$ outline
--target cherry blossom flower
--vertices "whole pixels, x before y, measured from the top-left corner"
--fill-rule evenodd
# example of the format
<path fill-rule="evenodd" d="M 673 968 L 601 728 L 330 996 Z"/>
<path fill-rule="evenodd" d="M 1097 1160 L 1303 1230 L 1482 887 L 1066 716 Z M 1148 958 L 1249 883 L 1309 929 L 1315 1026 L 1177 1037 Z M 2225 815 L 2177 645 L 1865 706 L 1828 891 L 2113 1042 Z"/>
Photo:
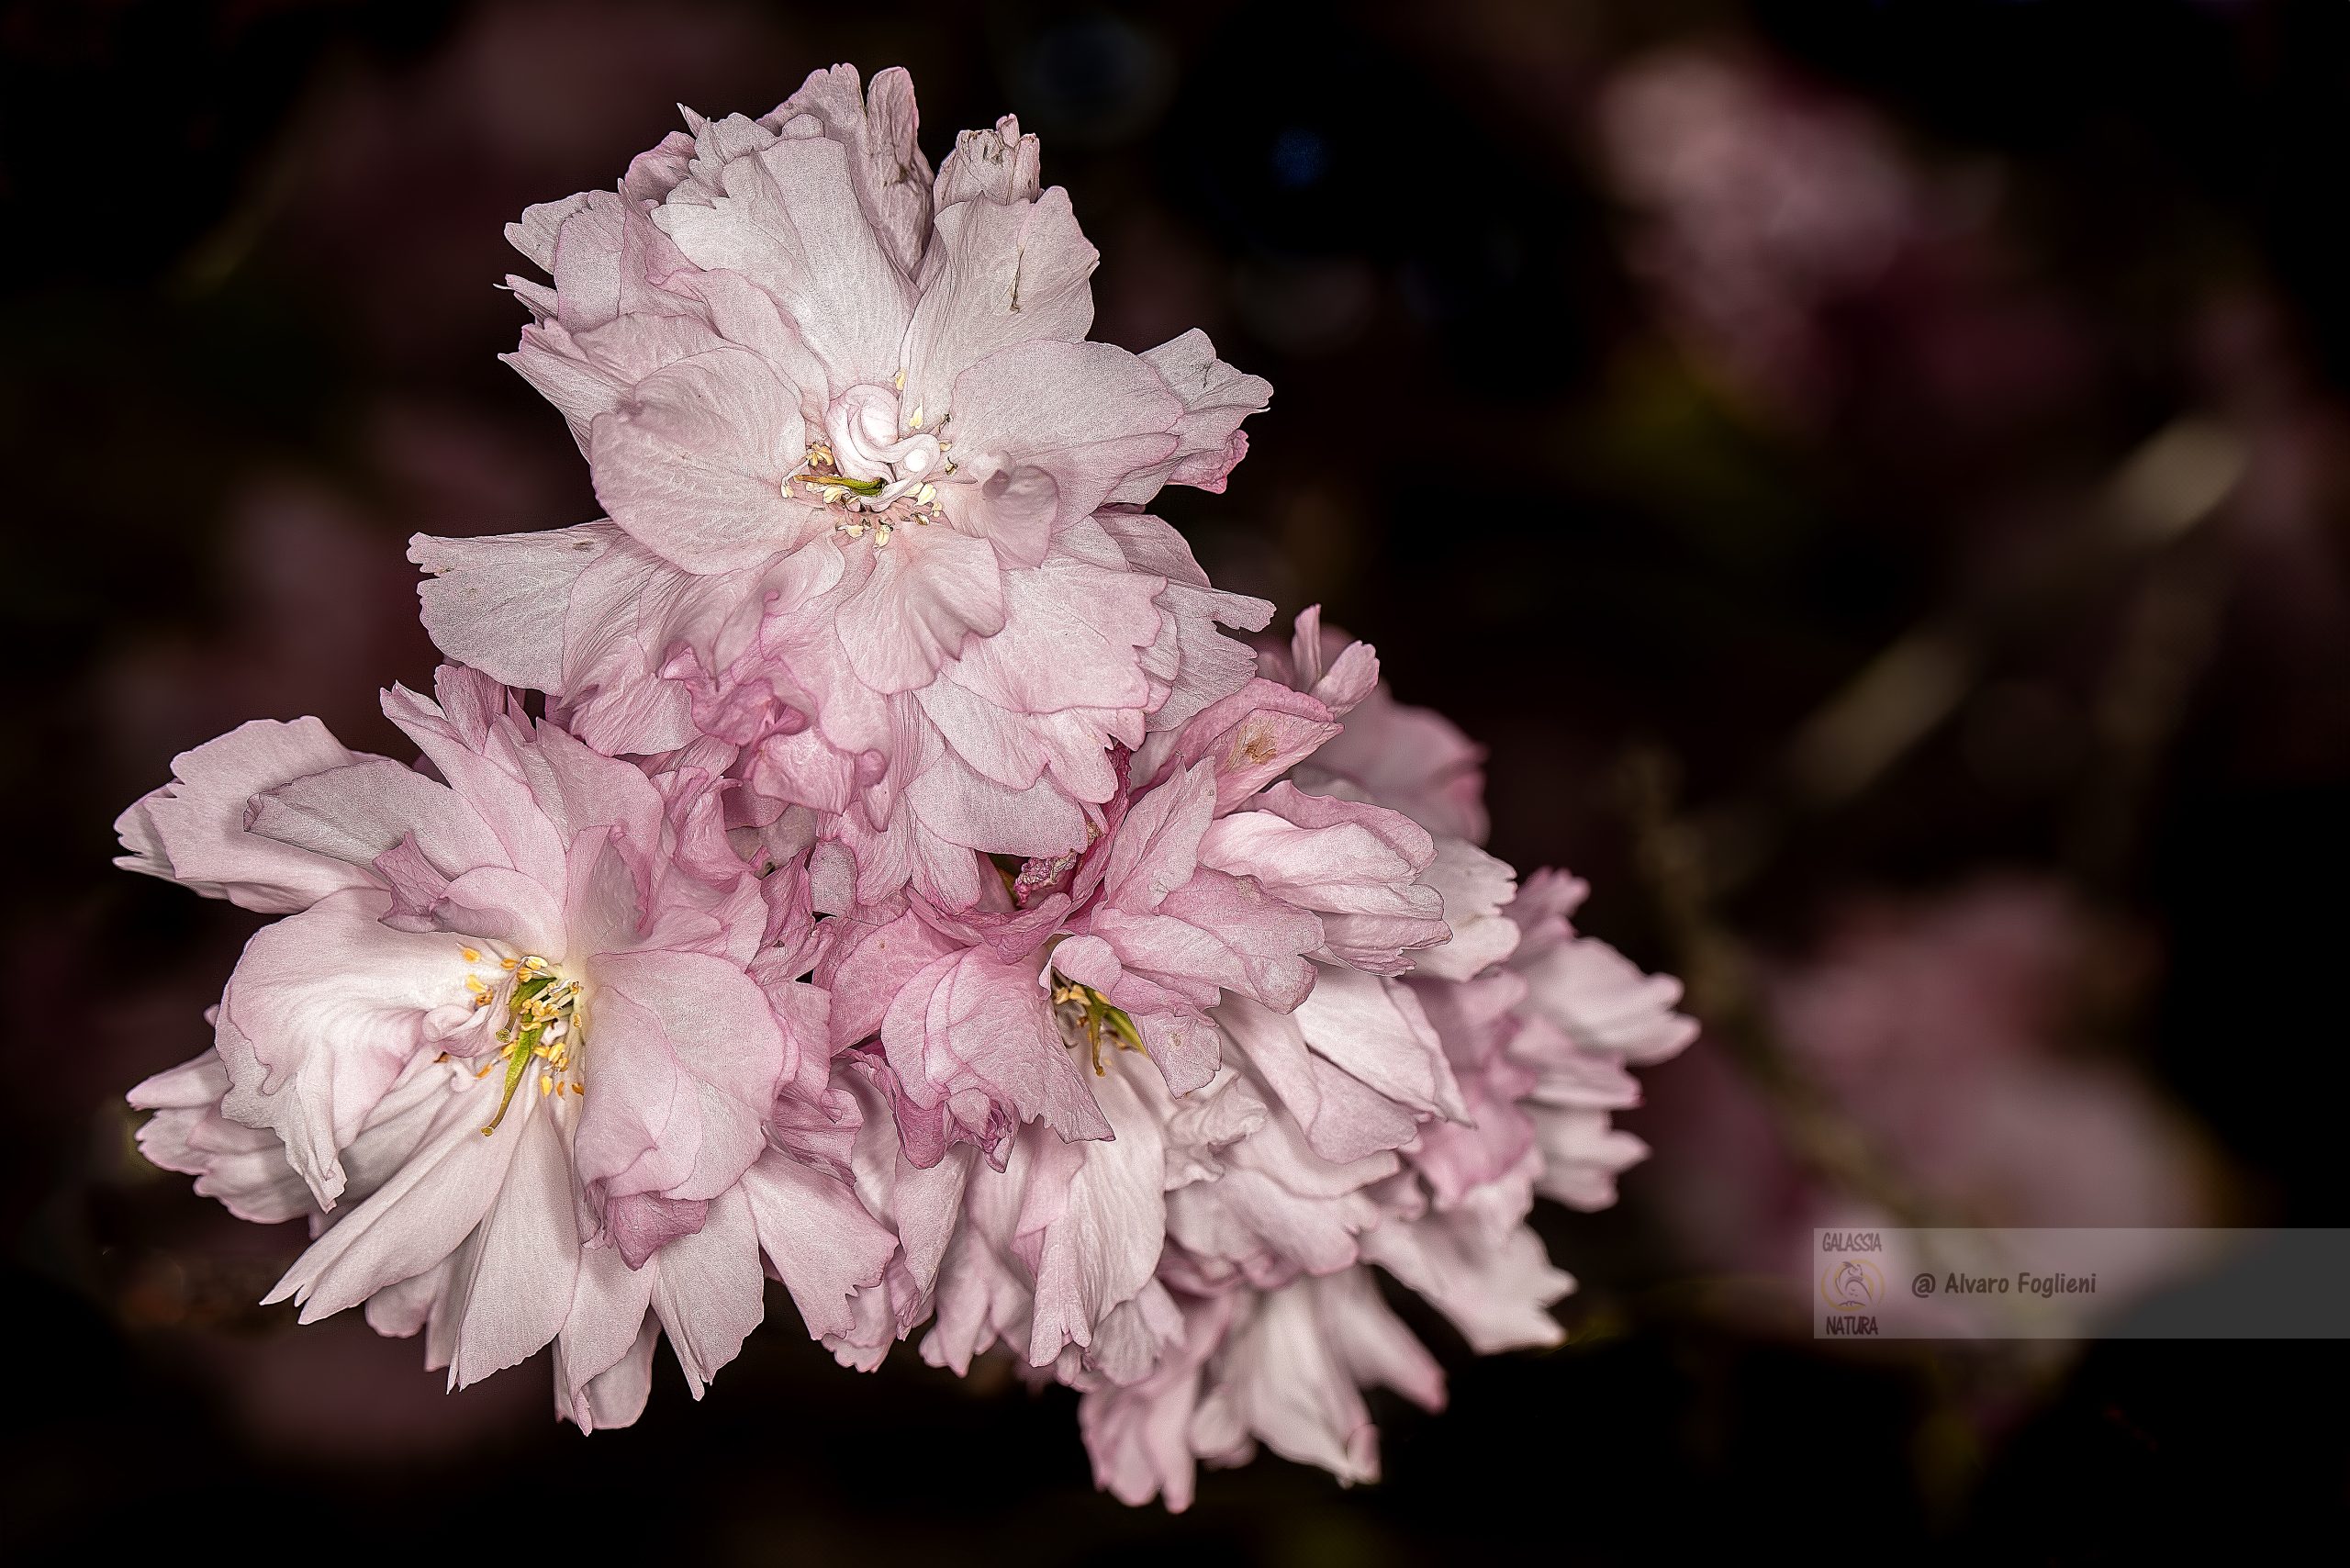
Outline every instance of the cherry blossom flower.
<path fill-rule="evenodd" d="M 833 996 L 833 1046 L 867 1074 L 867 1126 L 894 1127 L 860 1162 L 860 1191 L 900 1224 L 905 1265 L 869 1303 L 859 1330 L 834 1348 L 861 1365 L 937 1308 L 924 1354 L 958 1369 L 999 1339 L 1018 1344 L 1033 1365 L 1053 1365 L 1064 1352 L 1139 1355 L 1133 1335 L 1164 1309 L 1145 1299 L 1169 1224 L 1160 1155 L 1170 1140 L 1248 1121 L 1252 1097 L 1220 1063 L 1228 1040 L 1215 1019 L 1222 1005 L 1317 1017 L 1339 1051 L 1371 1058 L 1388 1038 L 1350 1035 L 1378 1010 L 1350 997 L 1349 978 L 1390 990 L 1405 1046 L 1433 1061 L 1437 1041 L 1423 1021 L 1413 1038 L 1401 988 L 1348 962 L 1370 941 L 1382 967 L 1447 938 L 1438 891 L 1421 883 L 1434 843 L 1405 818 L 1372 806 L 1308 798 L 1276 776 L 1334 727 L 1321 703 L 1260 680 L 1196 716 L 1157 759 L 1148 779 L 1113 797 L 1108 832 L 1083 854 L 1034 863 L 1000 881 L 992 907 L 948 913 L 916 897 L 832 922 L 815 976 Z"/>
<path fill-rule="evenodd" d="M 1146 783 L 1113 801 L 1112 832 L 1081 857 L 1023 868 L 993 910 L 946 916 L 914 901 L 890 920 L 848 921 L 817 973 L 834 994 L 834 1045 L 864 1072 L 856 1178 L 865 1204 L 895 1222 L 901 1245 L 882 1283 L 859 1294 L 856 1328 L 830 1341 L 845 1363 L 869 1368 L 918 1327 L 923 1357 L 959 1374 L 993 1350 L 1084 1392 L 1081 1424 L 1102 1484 L 1130 1502 L 1189 1503 L 1196 1462 L 1241 1463 L 1260 1443 L 1353 1482 L 1377 1476 L 1376 1441 L 1360 1390 L 1382 1383 L 1433 1409 L 1444 1397 L 1438 1363 L 1380 1301 L 1372 1265 L 1427 1295 L 1481 1352 L 1557 1342 L 1548 1306 L 1572 1286 L 1524 1221 L 1538 1193 L 1587 1209 L 1612 1202 L 1614 1176 L 1644 1151 L 1607 1118 L 1639 1098 L 1628 1067 L 1669 1058 L 1694 1034 L 1671 980 L 1648 977 L 1568 924 L 1583 885 L 1551 872 L 1527 880 L 1464 841 L 1436 838 L 1319 767 L 1321 750 L 1379 689 L 1372 651 L 1326 635 L 1312 613 L 1261 677 L 1133 759 Z M 1136 918 L 1134 887 L 1176 910 L 1212 864 L 1320 924 L 1263 946 L 1264 966 L 1232 965 L 1245 904 L 1185 931 Z M 1370 710 L 1423 734 L 1434 721 L 1387 700 Z M 1438 791 L 1456 817 L 1481 810 L 1474 789 Z"/>
<path fill-rule="evenodd" d="M 1639 1103 L 1629 1067 L 1666 1059 L 1689 1043 L 1695 1025 L 1673 1012 L 1678 984 L 1647 975 L 1567 923 L 1583 885 L 1551 871 L 1530 878 L 1498 916 L 1520 935 L 1509 955 L 1463 980 L 1427 976 L 1398 981 L 1430 1034 L 1450 1111 L 1421 1111 L 1377 1075 L 1418 1057 L 1394 1047 L 1324 1055 L 1310 1043 L 1348 1040 L 1301 1010 L 1287 1019 L 1230 1002 L 1217 1012 L 1228 1037 L 1223 1104 L 1169 1124 L 1165 1142 L 1169 1238 L 1153 1285 L 1168 1298 L 1131 1327 L 1149 1328 L 1152 1355 L 1065 1360 L 1057 1373 L 1084 1390 L 1080 1420 L 1100 1484 L 1131 1504 L 1161 1495 L 1174 1510 L 1189 1506 L 1197 1462 L 1245 1463 L 1259 1443 L 1352 1483 L 1378 1478 L 1376 1439 L 1362 1390 L 1385 1385 L 1431 1411 L 1443 1406 L 1443 1375 L 1430 1354 L 1383 1304 L 1369 1272 L 1373 1264 L 1430 1300 L 1480 1354 L 1558 1343 L 1562 1335 L 1546 1308 L 1573 1288 L 1526 1220 L 1538 1193 L 1584 1210 L 1613 1203 L 1615 1176 L 1646 1152 L 1639 1141 L 1607 1126 L 1610 1112 Z"/>
<path fill-rule="evenodd" d="M 462 1387 L 554 1343 L 557 1408 L 585 1427 L 628 1423 L 643 1406 L 655 1340 L 666 1330 L 697 1394 L 762 1316 L 763 1252 L 819 1329 L 880 1271 L 893 1243 L 798 1126 L 854 1116 L 854 1101 L 829 1090 L 823 993 L 798 981 L 790 907 L 740 858 L 725 834 L 718 780 L 694 766 L 655 775 L 597 754 L 478 672 L 444 666 L 434 700 L 395 687 L 384 706 L 440 776 L 344 748 L 315 721 L 252 723 L 176 759 L 174 779 L 123 814 L 124 864 L 281 917 L 252 938 L 214 1014 L 215 1047 L 134 1090 L 133 1103 L 156 1109 L 141 1147 L 249 1219 L 310 1217 L 317 1238 L 270 1295 L 299 1301 L 306 1322 L 362 1304 L 381 1332 L 426 1335 L 428 1361 Z"/>
<path fill-rule="evenodd" d="M 2207 1182 L 2218 1157 L 2150 1083 L 2097 1047 L 2099 1007 L 2140 986 L 2154 955 L 2149 937 L 2044 879 L 2009 872 L 1921 894 L 1848 894 L 1831 906 L 1820 933 L 1800 950 L 1774 956 L 1761 971 L 1762 1006 L 1789 1060 L 1825 1095 L 1912 1204 L 1972 1224 L 2056 1227 L 2098 1226 L 2156 1233 L 2215 1223 L 2221 1215 Z M 1886 1194 L 1819 1173 L 1768 1117 L 1730 1064 L 1711 1058 L 1680 1076 L 1657 1108 L 1668 1133 L 1715 1151 L 1704 1175 L 1680 1170 L 1659 1184 L 1660 1206 L 1693 1255 L 1720 1269 L 1776 1268 L 1818 1228 L 1890 1223 Z M 2147 1275 L 2118 1268 L 2110 1288 L 2128 1295 Z"/>
<path fill-rule="evenodd" d="M 1238 427 L 1270 388 L 1224 364 L 1196 330 L 1141 355 L 1087 339 L 1095 263 L 1064 190 L 1041 186 L 1037 140 L 1011 119 L 963 136 L 934 176 L 917 144 L 912 87 L 903 71 L 883 72 L 862 97 L 856 71 L 836 66 L 760 119 L 699 118 L 633 162 L 620 186 L 532 208 L 509 233 L 554 283 L 509 280 L 536 319 L 510 362 L 565 414 L 610 520 L 544 534 L 416 541 L 427 624 L 447 653 L 554 698 L 578 735 L 609 753 L 660 754 L 708 735 L 738 749 L 740 771 L 773 801 L 829 814 L 856 860 L 858 901 L 873 903 L 912 881 L 934 902 L 968 908 L 983 891 L 969 851 L 1048 858 L 1086 846 L 1117 787 L 1111 754 L 1179 724 L 1247 678 L 1248 655 L 1218 627 L 1262 625 L 1270 606 L 1212 589 L 1177 534 L 1140 510 L 1169 482 L 1218 490 L 1247 446 Z"/>

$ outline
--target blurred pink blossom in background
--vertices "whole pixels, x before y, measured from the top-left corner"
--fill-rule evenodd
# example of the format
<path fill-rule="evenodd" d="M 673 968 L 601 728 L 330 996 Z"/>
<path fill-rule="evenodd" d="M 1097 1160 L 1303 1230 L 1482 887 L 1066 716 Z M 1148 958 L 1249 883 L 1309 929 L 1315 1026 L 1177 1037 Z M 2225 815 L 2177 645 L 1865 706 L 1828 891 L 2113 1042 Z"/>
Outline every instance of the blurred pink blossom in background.
<path fill-rule="evenodd" d="M 2092 913 L 2061 884 L 2009 876 L 1974 882 L 1941 895 L 1858 898 L 1839 905 L 1807 951 L 1768 962 L 1761 978 L 1771 1027 L 1790 1065 L 1821 1092 L 1916 1212 L 1897 1207 L 1897 1193 L 1838 1184 L 1809 1167 L 1751 1082 L 1732 1064 L 1701 1052 L 1666 1082 L 1653 1113 L 1675 1142 L 1709 1150 L 1706 1161 L 1673 1162 L 1659 1177 L 1660 1198 L 1692 1254 L 1715 1269 L 1767 1273 L 1784 1270 L 1818 1226 L 1933 1224 L 1966 1227 L 2188 1227 L 2221 1222 L 2211 1152 L 2189 1121 L 2151 1089 L 2103 1034 L 2121 1021 L 2111 1012 L 2142 989 L 2155 957 L 2146 937 Z"/>

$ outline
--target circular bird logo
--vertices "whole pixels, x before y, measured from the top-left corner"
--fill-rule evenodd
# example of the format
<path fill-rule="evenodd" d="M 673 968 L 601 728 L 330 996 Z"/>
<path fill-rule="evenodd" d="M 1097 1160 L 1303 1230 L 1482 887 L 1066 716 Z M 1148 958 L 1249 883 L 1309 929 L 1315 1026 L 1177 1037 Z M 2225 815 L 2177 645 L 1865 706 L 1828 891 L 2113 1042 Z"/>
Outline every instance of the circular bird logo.
<path fill-rule="evenodd" d="M 1872 1310 L 1884 1296 L 1884 1275 L 1876 1264 L 1864 1260 L 1850 1259 L 1832 1262 L 1824 1269 L 1819 1282 L 1822 1299 L 1833 1310 L 1847 1312 Z"/>

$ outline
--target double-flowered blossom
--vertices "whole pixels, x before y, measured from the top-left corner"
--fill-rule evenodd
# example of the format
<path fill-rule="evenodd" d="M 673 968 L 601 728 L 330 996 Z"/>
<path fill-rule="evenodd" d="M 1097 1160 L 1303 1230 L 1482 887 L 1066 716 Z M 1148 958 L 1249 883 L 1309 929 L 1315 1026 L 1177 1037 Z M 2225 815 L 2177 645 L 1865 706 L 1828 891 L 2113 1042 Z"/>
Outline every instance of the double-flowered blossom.
<path fill-rule="evenodd" d="M 1325 705 L 1267 682 L 1252 682 L 1179 731 L 1141 782 L 1125 784 L 1108 805 L 1109 830 L 1086 852 L 1003 875 L 991 907 L 948 913 L 911 896 L 902 910 L 859 911 L 828 925 L 832 945 L 814 972 L 833 996 L 833 1045 L 863 1066 L 897 1137 L 866 1179 L 867 1203 L 905 1218 L 901 1190 L 967 1210 L 953 1244 L 890 1284 L 843 1353 L 862 1362 L 937 1305 L 940 1322 L 924 1352 L 959 1369 L 999 1338 L 1020 1346 L 1035 1365 L 1093 1350 L 1108 1318 L 1113 1339 L 1166 1305 L 1149 1288 L 1169 1223 L 1161 1153 L 1171 1124 L 1205 1137 L 1253 1103 L 1226 1070 L 1216 1008 L 1245 1004 L 1279 1017 L 1314 1005 L 1325 968 L 1376 944 L 1373 962 L 1400 969 L 1404 952 L 1445 940 L 1439 895 L 1420 880 L 1435 852 L 1432 838 L 1399 812 L 1304 796 L 1278 776 L 1336 726 Z"/>
<path fill-rule="evenodd" d="M 1218 626 L 1261 627 L 1271 607 L 1212 589 L 1179 535 L 1142 509 L 1169 482 L 1221 491 L 1270 387 L 1225 365 L 1196 330 L 1142 354 L 1088 340 L 1095 262 L 1064 190 L 1041 186 L 1038 143 L 1012 119 L 962 136 L 934 175 L 916 144 L 916 105 L 903 71 L 883 72 L 862 96 L 856 71 L 836 66 L 759 119 L 699 118 L 633 162 L 619 187 L 532 208 L 509 236 L 554 282 L 509 281 L 536 319 L 510 360 L 570 420 L 610 520 L 548 533 L 416 541 L 427 622 L 446 653 L 554 698 L 580 736 L 607 752 L 656 754 L 707 736 L 736 749 L 739 771 L 776 802 L 819 811 L 857 865 L 857 898 L 869 903 L 912 881 L 935 902 L 968 907 L 982 891 L 971 852 L 1049 857 L 1084 847 L 1117 788 L 1111 752 L 1180 723 L 1248 677 L 1248 653 Z"/>
<path fill-rule="evenodd" d="M 531 209 L 509 234 L 553 281 L 509 280 L 534 317 L 511 361 L 570 420 L 609 519 L 548 533 L 415 541 L 426 623 L 449 657 L 431 698 L 394 687 L 384 710 L 423 754 L 418 764 L 349 752 L 314 720 L 254 722 L 176 759 L 173 778 L 122 815 L 123 864 L 276 918 L 251 939 L 213 1014 L 213 1047 L 134 1089 L 144 1152 L 250 1220 L 306 1220 L 312 1240 L 271 1294 L 311 1319 L 356 1306 L 464 1385 L 551 1347 L 557 1412 L 588 1428 L 635 1420 L 665 1333 L 696 1395 L 761 1319 L 767 1276 L 842 1363 L 871 1369 L 901 1340 L 957 1375 L 993 1354 L 1073 1388 L 1099 1483 L 1127 1502 L 1190 1503 L 1198 1462 L 1241 1463 L 1261 1444 L 1354 1482 L 1378 1473 L 1366 1387 L 1441 1405 L 1439 1363 L 1384 1303 L 1375 1270 L 1428 1298 L 1478 1352 L 1557 1342 L 1549 1305 L 1572 1287 L 1526 1221 L 1536 1196 L 1596 1208 L 1644 1148 L 1609 1120 L 1639 1097 L 1631 1071 L 1687 1044 L 1677 989 L 1572 928 L 1583 885 L 1487 854 L 1479 751 L 1442 717 L 1393 700 L 1373 652 L 1301 615 L 1290 643 L 1253 651 L 1224 630 L 1261 628 L 1271 607 L 1214 589 L 1176 532 L 1143 510 L 1170 482 L 1220 490 L 1269 392 L 1192 333 L 1142 355 L 1088 340 L 1094 254 L 1014 120 L 965 135 L 933 174 L 904 73 L 834 68 L 764 118 L 700 118 L 635 161 L 618 187 Z"/>
<path fill-rule="evenodd" d="M 1130 1501 L 1189 1502 L 1194 1462 L 1242 1462 L 1259 1441 L 1352 1481 L 1378 1473 L 1363 1386 L 1384 1383 L 1432 1407 L 1443 1397 L 1438 1363 L 1381 1301 L 1371 1265 L 1429 1296 L 1481 1352 L 1557 1341 L 1547 1305 L 1571 1288 L 1525 1220 L 1538 1193 L 1588 1209 L 1612 1202 L 1614 1175 L 1645 1151 L 1608 1118 L 1639 1098 L 1628 1067 L 1672 1056 L 1695 1030 L 1673 1011 L 1679 990 L 1571 928 L 1582 884 L 1548 871 L 1526 882 L 1466 840 L 1429 831 L 1324 761 L 1342 722 L 1438 741 L 1408 770 L 1375 744 L 1394 793 L 1444 827 L 1479 820 L 1474 752 L 1444 720 L 1386 697 L 1370 648 L 1325 639 L 1312 611 L 1267 672 L 1133 759 L 1105 837 L 1071 862 L 1024 867 L 989 911 L 946 917 L 920 903 L 841 921 L 816 977 L 832 989 L 834 1047 L 866 1076 L 857 1186 L 869 1210 L 892 1218 L 902 1243 L 883 1283 L 862 1296 L 857 1330 L 831 1340 L 845 1362 L 869 1367 L 926 1319 L 922 1355 L 959 1373 L 994 1347 L 1085 1392 L 1082 1424 L 1102 1484 Z M 1209 922 L 1183 918 L 1230 878 Z"/>
<path fill-rule="evenodd" d="M 315 721 L 251 723 L 176 760 L 174 779 L 123 815 L 124 864 L 281 917 L 252 938 L 215 1012 L 215 1047 L 133 1091 L 132 1103 L 159 1110 L 141 1133 L 146 1151 L 252 1219 L 312 1218 L 317 1238 L 270 1296 L 299 1300 L 306 1321 L 362 1304 L 382 1331 L 427 1334 L 429 1361 L 464 1385 L 555 1343 L 557 1406 L 587 1427 L 628 1421 L 643 1405 L 655 1338 L 664 1328 L 696 1389 L 731 1358 L 762 1313 L 763 1250 L 813 1324 L 878 1273 L 891 1245 L 810 1137 L 788 1129 L 853 1115 L 853 1102 L 829 1092 L 824 997 L 790 978 L 807 933 L 727 840 L 716 778 L 690 764 L 652 776 L 524 714 L 517 695 L 474 671 L 444 668 L 434 700 L 394 688 L 385 708 L 439 775 L 344 748 Z"/>
<path fill-rule="evenodd" d="M 1427 881 L 1440 888 L 1450 939 L 1416 954 L 1400 980 L 1387 980 L 1393 1010 L 1413 1021 L 1416 1052 L 1360 1003 L 1271 1018 L 1240 1002 L 1221 1009 L 1233 1069 L 1264 1109 L 1261 1122 L 1209 1159 L 1208 1180 L 1169 1163 L 1170 1199 L 1210 1221 L 1175 1226 L 1158 1276 L 1180 1307 L 1181 1326 L 1148 1373 L 1131 1379 L 1106 1366 L 1082 1376 L 1081 1425 L 1100 1484 L 1124 1499 L 1188 1506 L 1197 1462 L 1244 1463 L 1259 1443 L 1349 1481 L 1377 1478 L 1376 1439 L 1361 1391 L 1382 1385 L 1432 1410 L 1444 1399 L 1441 1369 L 1380 1297 L 1370 1265 L 1427 1297 L 1480 1353 L 1556 1343 L 1561 1333 L 1545 1308 L 1574 1283 L 1552 1265 L 1526 1218 L 1537 1193 L 1583 1209 L 1611 1204 L 1616 1174 L 1646 1153 L 1639 1140 L 1609 1126 L 1609 1114 L 1639 1101 L 1628 1066 L 1663 1060 L 1688 1044 L 1695 1025 L 1675 1013 L 1678 982 L 1648 975 L 1568 923 L 1584 887 L 1554 871 L 1525 880 L 1455 832 L 1483 832 L 1477 753 L 1446 720 L 1388 698 L 1363 647 L 1326 636 L 1309 610 L 1288 650 L 1267 650 L 1266 673 L 1322 698 L 1347 722 L 1355 745 L 1319 750 L 1295 774 L 1337 799 L 1383 797 L 1420 818 L 1437 835 Z M 1315 996 L 1342 985 L 1360 1000 L 1367 980 L 1326 969 Z"/>

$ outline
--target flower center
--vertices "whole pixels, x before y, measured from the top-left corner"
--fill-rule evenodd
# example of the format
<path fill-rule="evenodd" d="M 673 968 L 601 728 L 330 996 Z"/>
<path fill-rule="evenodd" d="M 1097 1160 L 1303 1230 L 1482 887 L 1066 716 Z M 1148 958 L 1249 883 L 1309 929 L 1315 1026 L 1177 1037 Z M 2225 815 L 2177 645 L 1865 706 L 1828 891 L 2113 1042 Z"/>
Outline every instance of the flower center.
<path fill-rule="evenodd" d="M 811 444 L 803 468 L 783 482 L 784 494 L 834 507 L 846 514 L 837 527 L 853 538 L 872 530 L 876 547 L 885 546 L 896 527 L 928 524 L 939 519 L 936 481 L 954 472 L 955 465 L 946 454 L 949 444 L 924 426 L 924 410 L 901 411 L 898 388 L 860 383 L 835 398 L 825 415 L 825 438 Z"/>
<path fill-rule="evenodd" d="M 1107 1076 L 1101 1050 L 1105 1026 L 1118 1049 L 1142 1052 L 1144 1045 L 1128 1014 L 1110 1003 L 1104 995 L 1091 987 L 1069 981 L 1056 971 L 1049 974 L 1051 1003 L 1065 1042 L 1073 1047 L 1081 1041 L 1090 1048 L 1092 1069 L 1097 1076 Z"/>
<path fill-rule="evenodd" d="M 481 1079 L 505 1064 L 503 1090 L 496 1114 L 481 1130 L 485 1137 L 497 1131 L 531 1065 L 539 1062 L 538 1092 L 543 1098 L 565 1092 L 583 1098 L 585 1092 L 574 1067 L 584 1036 L 586 1014 L 580 980 L 566 978 L 542 956 L 501 958 L 499 967 L 514 977 L 506 996 L 507 1020 L 495 1037 L 500 1047 L 475 1076 Z M 493 1004 L 498 992 L 475 977 L 466 978 L 477 1008 Z M 464 950 L 468 962 L 479 961 L 479 952 L 469 947 Z"/>

